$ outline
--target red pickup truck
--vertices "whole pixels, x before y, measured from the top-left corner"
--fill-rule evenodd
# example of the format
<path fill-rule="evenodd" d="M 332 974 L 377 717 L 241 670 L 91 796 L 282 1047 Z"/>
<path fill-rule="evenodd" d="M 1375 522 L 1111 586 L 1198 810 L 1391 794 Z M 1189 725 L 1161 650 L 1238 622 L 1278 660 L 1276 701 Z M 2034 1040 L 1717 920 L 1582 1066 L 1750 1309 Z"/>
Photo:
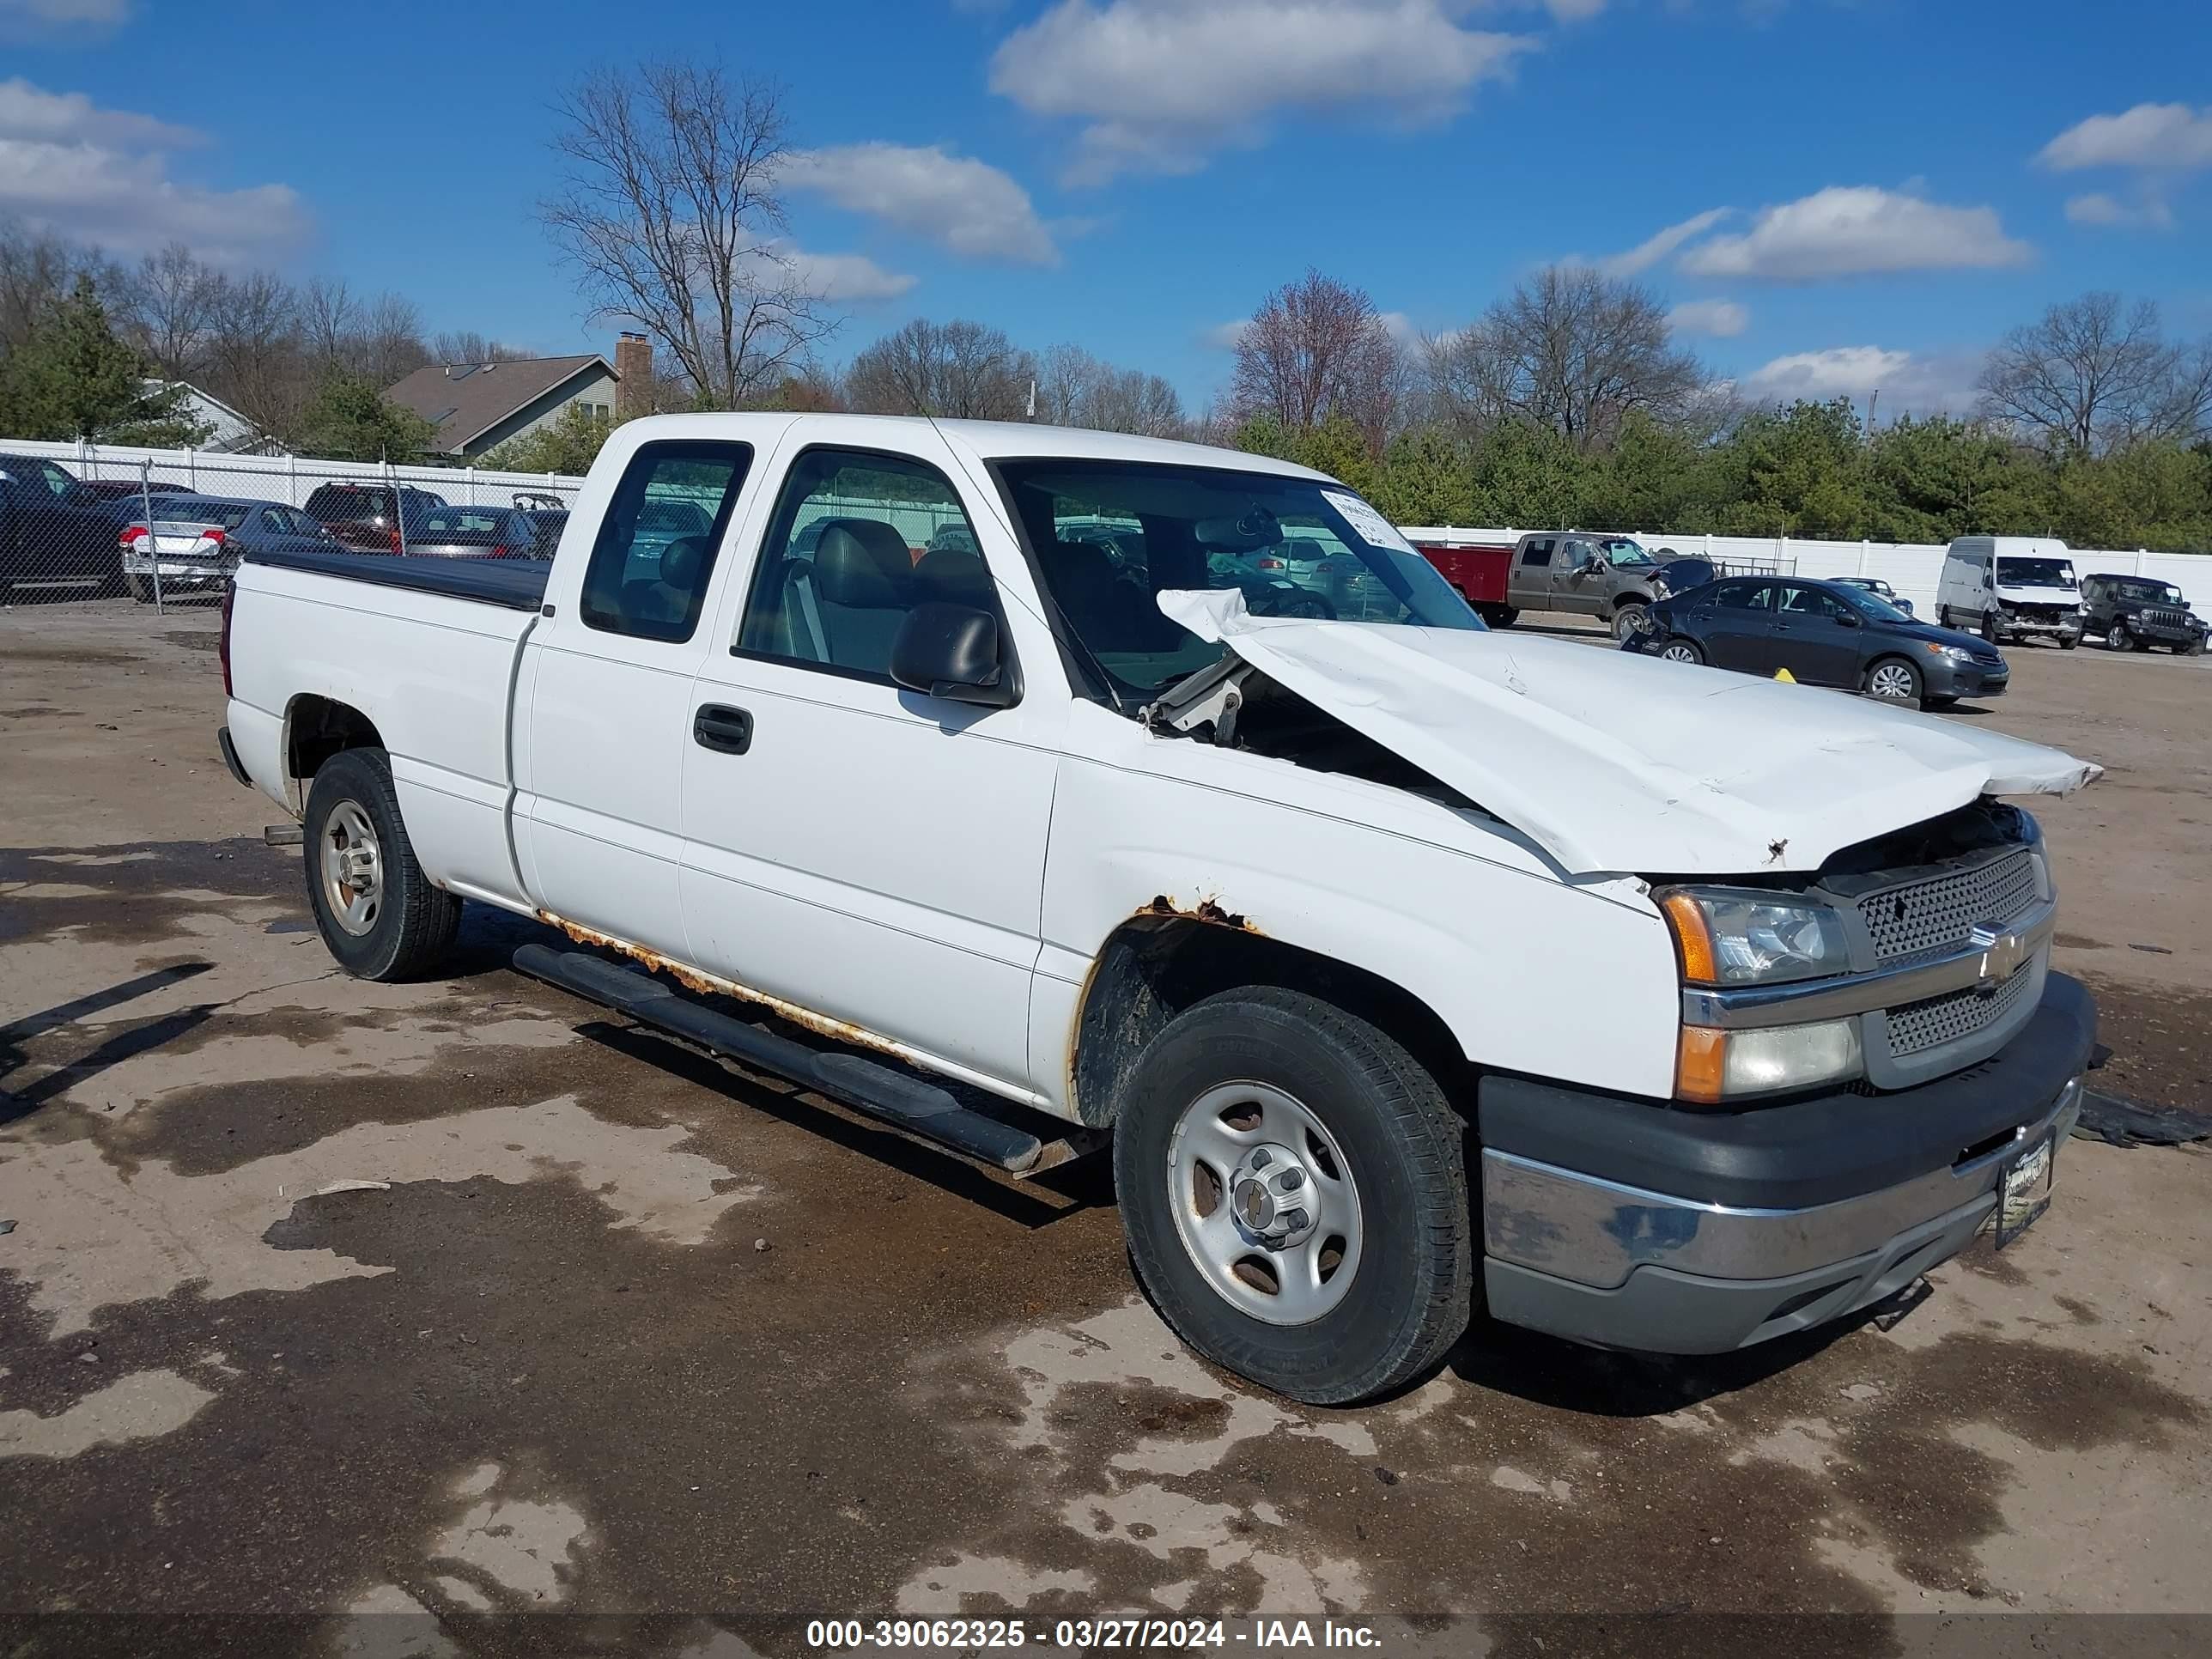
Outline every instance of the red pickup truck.
<path fill-rule="evenodd" d="M 1415 541 L 1414 547 L 1492 627 L 1509 626 L 1518 616 L 1518 609 L 1509 602 L 1509 584 L 1515 545 L 1482 543 L 1440 543 Z"/>

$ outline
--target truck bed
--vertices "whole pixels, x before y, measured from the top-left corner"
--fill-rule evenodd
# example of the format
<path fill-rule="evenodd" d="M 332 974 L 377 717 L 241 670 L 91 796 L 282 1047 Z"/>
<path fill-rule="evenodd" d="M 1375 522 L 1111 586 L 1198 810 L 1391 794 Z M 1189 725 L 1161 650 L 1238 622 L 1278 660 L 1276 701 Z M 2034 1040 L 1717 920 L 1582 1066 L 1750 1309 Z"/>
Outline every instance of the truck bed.
<path fill-rule="evenodd" d="M 536 611 L 542 606 L 551 567 L 550 562 L 533 559 L 465 559 L 403 556 L 371 553 L 313 553 L 269 550 L 247 553 L 246 562 L 317 574 L 375 585 L 436 594 L 524 611 Z"/>

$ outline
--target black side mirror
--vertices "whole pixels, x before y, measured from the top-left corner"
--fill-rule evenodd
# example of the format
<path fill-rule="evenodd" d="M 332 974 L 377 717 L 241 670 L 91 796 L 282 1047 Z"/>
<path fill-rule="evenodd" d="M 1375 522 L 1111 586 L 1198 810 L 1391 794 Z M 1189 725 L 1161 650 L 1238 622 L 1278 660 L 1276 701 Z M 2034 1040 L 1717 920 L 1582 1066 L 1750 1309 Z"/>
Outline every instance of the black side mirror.
<path fill-rule="evenodd" d="M 908 613 L 892 641 L 889 665 L 891 679 L 903 688 L 943 699 L 989 707 L 1006 707 L 1016 702 L 1016 691 L 1002 662 L 998 620 L 989 611 L 934 600 L 921 604 Z"/>
<path fill-rule="evenodd" d="M 1863 620 L 1857 613 L 1845 609 L 1838 614 L 1837 620 L 1843 625 L 1848 628 L 1858 628 L 1863 625 Z"/>

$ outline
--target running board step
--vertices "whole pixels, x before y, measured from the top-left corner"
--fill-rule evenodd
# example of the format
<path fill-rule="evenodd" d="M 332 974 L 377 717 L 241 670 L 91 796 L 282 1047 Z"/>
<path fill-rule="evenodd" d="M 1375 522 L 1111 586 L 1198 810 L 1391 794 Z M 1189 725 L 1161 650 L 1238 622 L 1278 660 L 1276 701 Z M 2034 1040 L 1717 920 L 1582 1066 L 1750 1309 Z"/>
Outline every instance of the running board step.
<path fill-rule="evenodd" d="M 987 1164 L 1016 1175 L 1036 1171 L 1048 1150 L 1036 1136 L 967 1108 L 940 1087 L 855 1054 L 819 1050 L 692 1001 L 648 974 L 585 953 L 527 943 L 513 953 L 516 970 L 608 1007 L 647 1025 L 818 1091 L 903 1129 Z"/>

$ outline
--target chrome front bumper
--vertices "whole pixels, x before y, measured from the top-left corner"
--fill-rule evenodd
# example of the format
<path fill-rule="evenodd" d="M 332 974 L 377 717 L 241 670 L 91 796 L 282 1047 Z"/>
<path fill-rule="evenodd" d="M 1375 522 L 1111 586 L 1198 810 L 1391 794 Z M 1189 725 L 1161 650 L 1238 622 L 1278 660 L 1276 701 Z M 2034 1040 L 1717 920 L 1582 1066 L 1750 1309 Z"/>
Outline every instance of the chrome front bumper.
<path fill-rule="evenodd" d="M 2063 1142 L 2080 1112 L 2081 1082 L 2069 1079 L 2046 1109 L 1995 1145 L 1978 1146 L 1948 1167 L 1862 1195 L 1799 1209 L 1735 1207 L 1650 1192 L 1486 1147 L 1481 1163 L 1486 1291 L 1494 1316 L 1599 1346 L 1682 1353 L 1723 1352 L 1820 1323 L 1878 1301 L 1963 1248 L 1990 1218 L 2008 1164 L 2047 1135 Z"/>

